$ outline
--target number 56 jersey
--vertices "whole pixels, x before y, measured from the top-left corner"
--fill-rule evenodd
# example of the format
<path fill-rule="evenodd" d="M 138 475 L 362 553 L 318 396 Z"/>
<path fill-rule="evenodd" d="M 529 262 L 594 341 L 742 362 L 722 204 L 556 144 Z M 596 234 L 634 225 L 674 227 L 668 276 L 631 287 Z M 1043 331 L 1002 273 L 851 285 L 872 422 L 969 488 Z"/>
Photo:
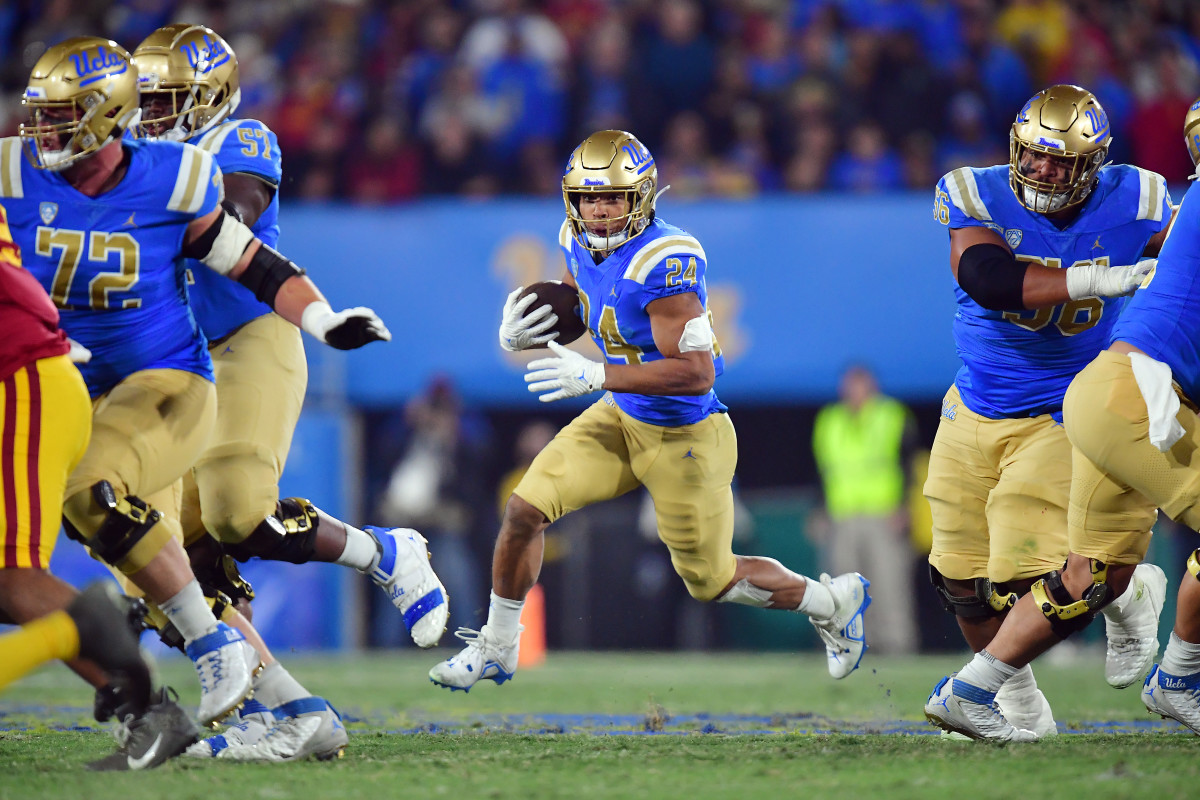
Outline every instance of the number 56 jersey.
<path fill-rule="evenodd" d="M 60 325 L 67 334 L 93 352 L 91 362 L 79 365 L 92 397 L 102 395 L 133 372 L 153 368 L 180 369 L 213 379 L 212 365 L 203 336 L 189 307 L 181 249 L 188 223 L 216 209 L 223 193 L 221 173 L 211 155 L 187 144 L 124 139 L 127 172 L 116 186 L 95 198 L 80 193 L 59 174 L 35 168 L 23 157 L 19 138 L 0 139 L 0 198 L 9 213 L 9 223 L 26 268 L 37 278 L 60 310 Z"/>
<path fill-rule="evenodd" d="M 1115 266 L 1137 263 L 1149 239 L 1169 223 L 1172 211 L 1165 180 L 1160 175 L 1128 165 L 1109 165 L 1100 170 L 1097 185 L 1077 216 L 1061 228 L 1044 215 L 1024 208 L 1010 188 L 1008 164 L 984 168 L 959 168 L 945 175 L 936 186 L 934 218 L 947 228 L 986 227 L 1001 235 L 1018 260 L 1061 268 L 1093 263 Z M 957 306 L 953 328 L 957 352 L 963 363 L 954 381 L 968 409 L 990 419 L 1031 417 L 1051 413 L 1061 423 L 1062 398 L 1072 378 L 1109 344 L 1109 333 L 1126 298 L 1085 298 L 1038 310 L 993 311 L 979 306 L 955 283 Z"/>

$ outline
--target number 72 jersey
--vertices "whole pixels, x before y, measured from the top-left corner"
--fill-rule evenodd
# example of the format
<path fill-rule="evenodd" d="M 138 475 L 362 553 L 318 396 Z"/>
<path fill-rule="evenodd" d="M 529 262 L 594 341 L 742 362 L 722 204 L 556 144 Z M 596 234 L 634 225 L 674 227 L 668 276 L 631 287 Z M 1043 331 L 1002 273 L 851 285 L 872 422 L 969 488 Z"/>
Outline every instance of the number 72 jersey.
<path fill-rule="evenodd" d="M 1002 236 L 1018 260 L 1061 268 L 1084 264 L 1127 265 L 1138 261 L 1149 239 L 1170 222 L 1172 205 L 1165 181 L 1160 175 L 1128 165 L 1109 165 L 1100 170 L 1097 185 L 1077 216 L 1062 229 L 1044 215 L 1029 210 L 1019 202 L 1009 185 L 1008 165 L 983 168 L 959 168 L 945 175 L 936 186 L 934 218 L 948 228 L 985 227 Z M 1086 298 L 1036 310 L 995 311 L 982 308 L 955 283 L 957 306 L 953 328 L 957 352 L 963 363 L 954 381 L 968 408 L 989 419 L 1012 418 L 1061 413 L 1062 399 L 1072 378 L 1109 344 L 1111 330 L 1126 298 Z"/>
<path fill-rule="evenodd" d="M 127 172 L 115 187 L 95 198 L 80 193 L 59 174 L 35 168 L 23 157 L 19 138 L 0 139 L 0 200 L 8 210 L 11 233 L 21 252 L 24 266 L 38 279 L 60 311 L 60 326 L 93 353 L 90 363 L 79 365 L 93 397 L 103 394 L 132 372 L 153 368 L 172 368 L 193 372 L 212 379 L 212 363 L 203 337 L 189 307 L 181 249 L 188 223 L 216 209 L 222 196 L 222 176 L 211 155 L 190 145 L 126 139 Z"/>

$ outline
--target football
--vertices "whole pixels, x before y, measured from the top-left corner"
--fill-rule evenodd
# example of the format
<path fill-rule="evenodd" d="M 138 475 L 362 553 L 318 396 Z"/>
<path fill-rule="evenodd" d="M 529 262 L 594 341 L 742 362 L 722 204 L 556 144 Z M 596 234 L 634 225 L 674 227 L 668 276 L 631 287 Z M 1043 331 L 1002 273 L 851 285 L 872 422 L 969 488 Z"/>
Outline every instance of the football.
<path fill-rule="evenodd" d="M 551 305 L 554 314 L 559 318 L 552 330 L 559 334 L 555 342 L 561 345 L 566 345 L 578 339 L 587 329 L 581 318 L 579 296 L 576 288 L 559 281 L 544 281 L 527 286 L 519 297 L 524 297 L 529 294 L 536 294 L 538 299 L 529 307 L 529 312 L 546 304 Z"/>

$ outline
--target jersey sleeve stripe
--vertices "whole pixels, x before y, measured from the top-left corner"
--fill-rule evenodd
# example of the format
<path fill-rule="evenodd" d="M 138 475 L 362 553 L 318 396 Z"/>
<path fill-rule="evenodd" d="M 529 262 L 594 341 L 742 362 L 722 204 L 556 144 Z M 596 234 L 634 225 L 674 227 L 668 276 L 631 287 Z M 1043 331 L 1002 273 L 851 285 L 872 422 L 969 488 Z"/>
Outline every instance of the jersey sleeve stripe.
<path fill-rule="evenodd" d="M 227 121 L 222 123 L 205 134 L 197 145 L 207 152 L 215 154 L 219 152 L 225 140 L 230 132 L 237 128 L 237 123 Z"/>
<path fill-rule="evenodd" d="M 1137 168 L 1139 175 L 1139 202 L 1137 220 L 1162 221 L 1163 200 L 1165 196 L 1164 179 L 1161 175 L 1141 168 Z"/>
<path fill-rule="evenodd" d="M 974 175 L 969 168 L 964 167 L 951 171 L 948 175 L 947 185 L 952 202 L 966 215 L 981 221 L 988 221 L 992 219 L 979 193 L 978 186 Z"/>
<path fill-rule="evenodd" d="M 14 136 L 0 140 L 0 196 L 14 198 L 23 198 L 23 185 L 21 173 L 22 154 L 20 140 Z"/>
<path fill-rule="evenodd" d="M 190 213 L 196 213 L 200 208 L 205 197 L 204 178 L 211 170 L 212 156 L 196 147 L 185 147 L 173 192 L 167 206 L 168 210 Z"/>
<path fill-rule="evenodd" d="M 707 261 L 704 251 L 696 239 L 689 236 L 666 236 L 646 244 L 631 260 L 623 276 L 624 279 L 629 279 L 644 284 L 648 275 L 666 252 L 687 254 L 697 256 Z"/>
<path fill-rule="evenodd" d="M 569 221 L 565 220 L 560 228 L 558 239 L 558 242 L 561 247 L 567 250 L 571 250 L 571 244 L 572 236 L 571 227 Z"/>

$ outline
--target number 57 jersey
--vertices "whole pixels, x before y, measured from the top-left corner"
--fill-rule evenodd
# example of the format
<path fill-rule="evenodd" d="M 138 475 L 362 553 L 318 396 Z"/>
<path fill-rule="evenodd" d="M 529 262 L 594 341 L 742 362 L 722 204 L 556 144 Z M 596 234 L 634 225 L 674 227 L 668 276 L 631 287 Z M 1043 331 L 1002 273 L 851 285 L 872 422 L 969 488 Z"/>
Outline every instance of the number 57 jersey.
<path fill-rule="evenodd" d="M 1062 268 L 1093 263 L 1115 266 L 1137 262 L 1150 238 L 1169 223 L 1172 211 L 1165 180 L 1158 174 L 1127 165 L 1110 165 L 1100 169 L 1097 185 L 1077 216 L 1061 228 L 1045 215 L 1028 210 L 1018 200 L 1009 186 L 1009 165 L 957 169 L 945 175 L 936 186 L 934 218 L 948 228 L 987 227 L 1004 238 L 1017 260 Z M 1052 413 L 1061 423 L 1062 398 L 1072 378 L 1109 344 L 1111 330 L 1126 298 L 1086 298 L 1036 310 L 993 311 L 979 306 L 955 283 L 957 306 L 953 328 L 957 352 L 963 363 L 954 381 L 968 409 L 990 419 L 1029 417 Z"/>
<path fill-rule="evenodd" d="M 116 186 L 95 198 L 80 193 L 59 174 L 33 167 L 23 156 L 19 138 L 0 139 L 0 200 L 9 211 L 9 223 L 26 268 L 38 279 L 60 310 L 60 325 L 68 335 L 92 351 L 92 360 L 79 366 L 93 398 L 104 393 L 133 372 L 153 368 L 180 369 L 212 379 L 212 365 L 203 336 L 189 307 L 181 249 L 188 223 L 215 210 L 222 196 L 222 176 L 211 155 L 190 145 L 125 139 L 126 173 Z"/>

